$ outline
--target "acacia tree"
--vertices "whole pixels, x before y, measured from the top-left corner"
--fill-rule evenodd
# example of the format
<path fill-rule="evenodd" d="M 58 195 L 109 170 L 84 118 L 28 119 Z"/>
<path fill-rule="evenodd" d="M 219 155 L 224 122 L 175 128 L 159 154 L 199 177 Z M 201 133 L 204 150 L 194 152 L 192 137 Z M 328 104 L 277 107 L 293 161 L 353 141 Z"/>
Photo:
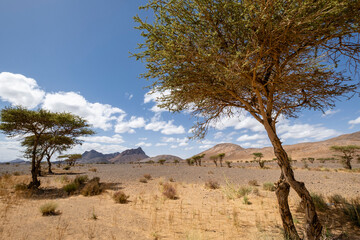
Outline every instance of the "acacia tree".
<path fill-rule="evenodd" d="M 199 119 L 195 127 L 194 137 L 204 137 L 209 126 L 225 116 L 235 116 L 239 109 L 245 110 L 263 125 L 273 146 L 281 172 L 276 191 L 285 234 L 288 238 L 299 239 L 288 205 L 288 195 L 291 186 L 299 196 L 305 209 L 305 226 L 304 239 L 319 239 L 322 229 L 312 199 L 304 183 L 296 180 L 288 158 L 276 130 L 276 124 L 280 117 L 296 117 L 297 113 L 303 109 L 322 110 L 333 106 L 337 97 L 346 95 L 356 90 L 356 86 L 352 84 L 342 69 L 336 69 L 339 58 L 347 60 L 350 68 L 359 63 L 360 1 L 346 0 L 308 0 L 296 1 L 276 0 L 272 1 L 256 0 L 151 0 L 143 9 L 153 10 L 154 20 L 149 23 L 136 16 L 135 20 L 145 39 L 144 44 L 139 44 L 140 52 L 133 55 L 138 59 L 146 61 L 147 72 L 141 76 L 154 80 L 151 86 L 152 92 L 161 92 L 165 94 L 157 100 L 162 101 L 161 107 L 175 112 L 188 109 Z"/>
<path fill-rule="evenodd" d="M 263 156 L 263 154 L 259 152 L 251 154 L 254 156 L 254 160 L 258 162 L 260 167 L 263 168 L 264 168 L 264 163 L 266 162 L 261 160 L 261 159 Z"/>
<path fill-rule="evenodd" d="M 69 113 L 53 113 L 42 109 L 35 111 L 29 110 L 22 107 L 8 107 L 1 110 L 1 116 L 0 130 L 10 137 L 23 136 L 22 145 L 26 147 L 25 156 L 31 159 L 31 168 L 32 180 L 28 187 L 31 188 L 37 188 L 40 186 L 40 182 L 37 177 L 39 173 L 40 163 L 47 151 L 54 146 L 55 143 L 60 144 L 60 138 L 68 138 L 67 141 L 68 144 L 70 139 L 74 144 L 82 142 L 76 138 L 83 136 L 90 135 L 94 133 L 89 127 L 86 121 L 80 117 Z"/>
<path fill-rule="evenodd" d="M 212 155 L 214 156 L 210 156 L 210 158 L 214 163 L 217 168 L 217 161 L 219 157 L 218 155 Z"/>
<path fill-rule="evenodd" d="M 220 167 L 224 166 L 222 164 L 224 156 L 225 158 L 225 153 L 222 153 L 218 154 L 218 155 L 220 163 Z"/>
<path fill-rule="evenodd" d="M 331 146 L 330 149 L 334 151 L 342 153 L 342 155 L 340 156 L 346 169 L 352 169 L 351 162 L 351 161 L 355 156 L 356 152 L 360 150 L 360 146 L 352 145 L 349 145 L 345 146 Z"/>

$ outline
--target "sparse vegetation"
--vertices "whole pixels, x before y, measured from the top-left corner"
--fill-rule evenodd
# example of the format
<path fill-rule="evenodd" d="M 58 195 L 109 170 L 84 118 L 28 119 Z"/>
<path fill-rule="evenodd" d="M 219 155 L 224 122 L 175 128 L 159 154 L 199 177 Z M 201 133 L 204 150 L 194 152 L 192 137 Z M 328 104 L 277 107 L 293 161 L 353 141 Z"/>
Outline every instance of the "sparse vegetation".
<path fill-rule="evenodd" d="M 45 216 L 57 215 L 59 214 L 56 210 L 58 206 L 56 203 L 52 202 L 47 202 L 49 203 L 46 203 L 40 206 L 40 211 L 44 217 Z"/>
<path fill-rule="evenodd" d="M 128 203 L 128 200 L 129 196 L 127 195 L 122 191 L 118 191 L 113 194 L 113 199 L 114 199 L 116 203 L 124 204 Z"/>
<path fill-rule="evenodd" d="M 342 162 L 344 166 L 344 168 L 349 169 L 351 170 L 352 168 L 351 162 L 353 158 L 354 158 L 356 153 L 360 150 L 360 146 L 353 145 L 349 145 L 345 146 L 331 146 L 331 148 L 330 149 L 336 152 L 339 152 L 343 154 L 338 156 L 342 159 Z"/>
<path fill-rule="evenodd" d="M 63 188 L 63 190 L 69 194 L 71 194 L 78 190 L 79 189 L 79 185 L 75 184 L 77 183 L 72 182 L 68 184 L 66 184 Z"/>
<path fill-rule="evenodd" d="M 217 189 L 221 186 L 220 185 L 217 181 L 211 179 L 207 181 L 206 180 L 205 186 L 206 188 L 211 189 Z"/>
<path fill-rule="evenodd" d="M 325 201 L 323 195 L 314 193 L 312 193 L 310 194 L 313 200 L 315 207 L 317 210 L 322 212 L 327 210 L 328 208 L 328 206 Z"/>
<path fill-rule="evenodd" d="M 162 193 L 166 198 L 174 200 L 175 199 L 177 199 L 177 193 L 176 189 L 172 184 L 168 183 L 164 183 L 162 186 Z"/>
<path fill-rule="evenodd" d="M 258 184 L 257 180 L 249 180 L 248 184 L 251 186 L 258 186 Z"/>
<path fill-rule="evenodd" d="M 151 180 L 152 178 L 153 177 L 149 174 L 144 174 L 143 177 L 148 180 Z"/>
<path fill-rule="evenodd" d="M 141 178 L 140 177 L 139 182 L 143 183 L 147 183 L 148 182 L 146 178 Z"/>
<path fill-rule="evenodd" d="M 260 167 L 260 168 L 264 168 L 265 164 L 265 162 L 266 161 L 262 160 L 263 156 L 263 154 L 259 152 L 256 152 L 252 154 L 254 158 L 254 161 L 258 162 L 258 163 Z"/>
<path fill-rule="evenodd" d="M 328 197 L 329 202 L 335 206 L 336 207 L 342 204 L 346 203 L 346 199 L 340 195 L 339 194 L 335 194 Z"/>
<path fill-rule="evenodd" d="M 103 190 L 100 184 L 100 179 L 98 177 L 94 177 L 94 178 L 87 182 L 85 186 L 82 188 L 81 193 L 82 195 L 87 196 L 92 196 L 100 194 L 102 191 Z"/>
<path fill-rule="evenodd" d="M 97 172 L 97 168 L 91 168 L 87 171 L 96 172 Z"/>
<path fill-rule="evenodd" d="M 275 191 L 276 189 L 274 184 L 270 182 L 265 182 L 267 183 L 263 183 L 263 189 L 267 191 Z"/>
<path fill-rule="evenodd" d="M 360 202 L 359 198 L 357 199 L 353 199 L 348 202 L 346 202 L 342 205 L 342 209 L 345 215 L 346 215 L 350 218 L 353 223 L 360 227 Z"/>
<path fill-rule="evenodd" d="M 228 168 L 231 168 L 231 161 L 225 161 L 226 165 L 227 163 Z"/>
<path fill-rule="evenodd" d="M 158 161 L 161 165 L 165 165 L 164 164 L 166 161 L 166 159 L 161 159 Z"/>

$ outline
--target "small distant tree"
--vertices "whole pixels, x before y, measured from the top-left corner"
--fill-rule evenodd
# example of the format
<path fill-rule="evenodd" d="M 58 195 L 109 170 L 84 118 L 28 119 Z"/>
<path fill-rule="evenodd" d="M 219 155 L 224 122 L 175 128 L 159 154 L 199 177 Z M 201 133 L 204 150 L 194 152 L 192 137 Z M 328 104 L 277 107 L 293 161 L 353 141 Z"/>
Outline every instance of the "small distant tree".
<path fill-rule="evenodd" d="M 73 166 L 75 165 L 77 160 L 82 158 L 82 155 L 80 154 L 66 154 L 68 155 L 63 155 L 58 157 L 58 158 L 63 159 L 64 159 L 64 162 L 69 166 Z"/>
<path fill-rule="evenodd" d="M 255 152 L 257 153 L 253 153 L 254 159 L 254 160 L 258 162 L 260 167 L 263 168 L 264 168 L 265 161 L 260 159 L 264 158 L 263 157 L 263 154 L 259 152 Z"/>
<path fill-rule="evenodd" d="M 200 155 L 196 155 L 192 157 L 192 158 L 196 165 L 202 166 L 201 165 L 202 158 L 204 158 L 205 154 L 202 154 Z"/>
<path fill-rule="evenodd" d="M 218 155 L 213 155 L 215 156 L 210 156 L 210 158 L 214 163 L 217 168 L 217 161 L 219 157 Z"/>
<path fill-rule="evenodd" d="M 23 138 L 21 144 L 26 148 L 25 153 L 25 157 L 31 159 L 31 168 L 32 180 L 28 187 L 31 188 L 37 188 L 40 186 L 40 182 L 37 177 L 39 174 L 40 164 L 48 149 L 53 144 L 49 144 L 50 139 L 53 139 L 60 136 L 67 137 L 80 142 L 77 137 L 89 135 L 94 133 L 89 127 L 86 121 L 75 115 L 68 113 L 53 113 L 42 109 L 35 111 L 20 107 L 7 107 L 1 110 L 1 116 L 0 130 L 10 137 L 22 136 Z"/>
<path fill-rule="evenodd" d="M 222 167 L 222 165 L 223 167 L 222 162 L 225 156 L 225 153 L 222 153 L 218 154 L 218 155 L 220 163 L 220 167 Z"/>
<path fill-rule="evenodd" d="M 166 159 L 161 159 L 158 161 L 161 165 L 165 165 L 164 164 L 166 161 Z"/>
<path fill-rule="evenodd" d="M 338 155 L 341 159 L 345 168 L 348 169 L 352 169 L 351 160 L 355 157 L 357 152 L 360 150 L 360 146 L 352 145 L 349 145 L 345 146 L 331 146 L 330 149 L 336 152 L 338 152 L 342 153 L 342 155 Z"/>

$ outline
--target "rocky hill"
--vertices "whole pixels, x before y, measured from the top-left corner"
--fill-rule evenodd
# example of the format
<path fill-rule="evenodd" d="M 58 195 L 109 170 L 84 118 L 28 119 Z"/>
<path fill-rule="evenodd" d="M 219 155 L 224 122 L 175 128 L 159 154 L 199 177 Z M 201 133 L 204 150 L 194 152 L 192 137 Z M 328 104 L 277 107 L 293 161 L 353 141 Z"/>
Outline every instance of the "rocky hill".
<path fill-rule="evenodd" d="M 120 153 L 118 152 L 109 154 L 105 154 L 98 152 L 94 150 L 89 151 L 85 151 L 82 155 L 82 158 L 77 161 L 80 163 L 125 163 L 134 161 L 138 161 L 145 158 L 149 158 L 148 157 L 143 150 L 140 147 L 136 149 L 129 149 L 124 151 Z"/>
<path fill-rule="evenodd" d="M 311 158 L 329 158 L 333 157 L 334 153 L 330 149 L 331 146 L 336 145 L 360 145 L 360 132 L 356 132 L 351 134 L 345 134 L 337 137 L 322 141 L 316 142 L 312 142 L 302 143 L 291 145 L 284 145 L 284 147 L 290 157 L 300 160 L 303 158 L 313 157 Z M 216 155 L 220 153 L 226 153 L 224 160 L 228 160 L 232 161 L 237 160 L 242 161 L 249 160 L 253 159 L 252 153 L 256 152 L 260 152 L 264 154 L 264 159 L 272 159 L 275 157 L 272 147 L 258 148 L 249 148 L 245 149 L 238 145 L 230 143 L 222 143 L 224 144 L 219 144 L 199 154 L 205 154 L 204 160 L 209 160 L 210 156 Z"/>

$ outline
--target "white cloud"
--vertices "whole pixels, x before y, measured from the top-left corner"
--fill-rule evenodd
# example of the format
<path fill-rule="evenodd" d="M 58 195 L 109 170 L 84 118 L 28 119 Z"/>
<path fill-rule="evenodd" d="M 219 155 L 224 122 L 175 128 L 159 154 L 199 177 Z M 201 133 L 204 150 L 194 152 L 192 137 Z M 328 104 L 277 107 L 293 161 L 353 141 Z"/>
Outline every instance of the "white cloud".
<path fill-rule="evenodd" d="M 135 132 L 134 128 L 140 128 L 144 127 L 146 122 L 144 118 L 142 117 L 138 117 L 132 116 L 129 121 L 125 122 L 121 121 L 123 120 L 123 116 L 119 118 L 117 123 L 115 126 L 115 132 L 118 133 L 123 133 L 127 132 L 129 133 L 133 133 Z"/>
<path fill-rule="evenodd" d="M 26 77 L 20 74 L 15 74 L 7 72 L 2 72 L 0 75 L 0 98 L 1 100 L 10 102 L 13 105 L 20 105 L 29 108 L 34 108 L 40 104 L 44 98 L 45 92 L 41 90 L 34 79 Z"/>
<path fill-rule="evenodd" d="M 322 114 L 322 117 L 326 117 L 332 115 L 333 115 L 339 112 L 341 110 L 334 110 L 330 109 L 326 111 Z"/>
<path fill-rule="evenodd" d="M 231 117 L 227 116 L 223 117 L 218 121 L 210 123 L 210 126 L 213 127 L 218 130 L 223 130 L 227 128 L 232 127 L 235 129 L 249 129 L 255 132 L 261 132 L 265 131 L 264 127 L 258 121 L 248 114 L 239 113 Z"/>
<path fill-rule="evenodd" d="M 267 137 L 268 136 L 264 134 L 260 134 L 248 135 L 246 134 L 241 136 L 236 140 L 240 142 L 241 142 L 257 140 L 262 139 L 266 139 Z"/>
<path fill-rule="evenodd" d="M 348 123 L 353 125 L 358 124 L 360 124 L 360 117 L 357 118 L 353 120 L 350 120 Z"/>
<path fill-rule="evenodd" d="M 167 146 L 169 144 L 165 143 L 156 143 L 155 147 L 156 146 L 158 147 L 161 146 Z"/>
<path fill-rule="evenodd" d="M 146 130 L 159 131 L 163 134 L 167 135 L 176 134 L 181 134 L 185 133 L 185 130 L 183 126 L 182 125 L 176 126 L 173 124 L 173 120 L 167 121 L 160 121 L 158 116 L 156 116 L 152 118 L 150 123 L 148 123 L 145 127 Z"/>
<path fill-rule="evenodd" d="M 208 149 L 214 146 L 212 145 L 202 145 L 198 147 L 200 148 L 198 149 Z"/>
<path fill-rule="evenodd" d="M 187 146 L 188 144 L 188 138 L 184 137 L 186 138 L 180 138 L 166 137 L 162 137 L 162 141 L 166 143 L 178 143 L 177 147 L 178 146 L 180 147 L 184 146 Z"/>
<path fill-rule="evenodd" d="M 140 146 L 148 147 L 152 146 L 152 143 L 139 142 L 141 143 L 138 143 L 134 146 L 142 147 Z"/>
<path fill-rule="evenodd" d="M 105 136 L 98 136 L 82 137 L 79 139 L 86 141 L 84 142 L 89 142 L 106 143 L 112 143 L 116 144 L 123 143 L 124 141 L 122 137 L 120 135 L 116 134 L 111 137 Z"/>
<path fill-rule="evenodd" d="M 0 162 L 2 161 L 4 162 L 11 161 L 17 158 L 21 158 L 24 159 L 23 154 L 23 152 L 21 152 L 25 149 L 22 147 L 21 148 L 20 142 L 11 140 L 7 140 L 3 141 L 0 141 L 0 153 L 1 151 L 0 158 Z"/>
<path fill-rule="evenodd" d="M 59 112 L 70 112 L 74 114 L 78 115 L 86 119 L 93 127 L 98 128 L 105 130 L 109 130 L 113 126 L 112 121 L 119 117 L 114 114 L 120 114 L 124 115 L 126 113 L 120 109 L 107 104 L 93 103 L 88 102 L 84 97 L 77 93 L 73 92 L 57 92 L 59 93 L 46 94 L 42 108 L 52 111 Z"/>
<path fill-rule="evenodd" d="M 102 153 L 107 154 L 117 152 L 121 152 L 129 148 L 116 144 L 110 144 L 92 143 L 88 143 L 86 142 L 81 145 L 78 145 L 76 146 L 72 149 L 66 152 L 67 153 L 79 153 L 81 154 L 86 151 L 95 150 Z"/>
<path fill-rule="evenodd" d="M 147 92 L 144 96 L 144 103 L 148 103 L 153 102 L 156 104 L 150 109 L 152 112 L 158 113 L 168 111 L 168 110 L 160 108 L 158 106 L 161 102 L 160 103 L 160 98 L 162 97 L 170 94 L 170 92 L 168 89 L 167 91 L 161 92 L 157 92 L 151 93 L 151 91 Z"/>
<path fill-rule="evenodd" d="M 339 135 L 337 131 L 332 129 L 328 129 L 318 124 L 317 125 L 303 124 L 299 124 L 289 125 L 288 121 L 284 121 L 284 123 L 280 124 L 279 124 L 278 128 L 277 128 L 281 138 L 282 139 L 286 140 L 287 139 L 297 139 L 308 138 L 317 140 L 317 141 L 325 139 L 331 137 Z"/>

